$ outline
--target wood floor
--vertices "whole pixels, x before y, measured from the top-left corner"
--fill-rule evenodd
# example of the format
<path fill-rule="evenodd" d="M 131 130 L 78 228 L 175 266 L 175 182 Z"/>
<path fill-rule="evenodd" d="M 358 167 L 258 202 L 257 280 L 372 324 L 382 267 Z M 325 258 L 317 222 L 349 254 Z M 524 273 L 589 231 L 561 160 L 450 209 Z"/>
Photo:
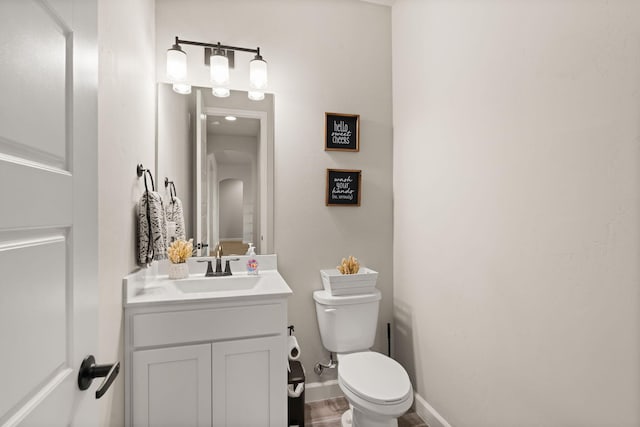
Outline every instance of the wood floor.
<path fill-rule="evenodd" d="M 344 397 L 314 402 L 305 403 L 305 427 L 341 427 L 341 416 L 348 408 L 348 403 Z M 398 419 L 398 427 L 428 427 L 423 420 L 419 418 L 412 408 L 410 411 Z"/>

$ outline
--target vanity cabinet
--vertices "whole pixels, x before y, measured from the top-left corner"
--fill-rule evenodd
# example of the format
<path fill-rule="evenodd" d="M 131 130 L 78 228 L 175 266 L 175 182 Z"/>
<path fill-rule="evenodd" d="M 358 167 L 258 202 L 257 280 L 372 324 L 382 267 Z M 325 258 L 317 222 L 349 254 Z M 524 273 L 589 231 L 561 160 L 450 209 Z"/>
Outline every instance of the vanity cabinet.
<path fill-rule="evenodd" d="M 211 344 L 185 346 L 136 351 L 132 353 L 132 389 L 133 426 L 212 426 L 212 405 Z"/>
<path fill-rule="evenodd" d="M 285 296 L 246 301 L 209 301 L 168 304 L 151 304 L 125 307 L 125 413 L 127 426 L 258 426 L 281 427 L 287 424 L 286 314 L 287 306 Z"/>
<path fill-rule="evenodd" d="M 286 412 L 287 389 L 286 382 L 286 364 L 282 373 L 281 360 L 287 360 L 280 357 L 281 349 L 285 344 L 279 337 L 264 337 L 249 339 L 219 342 L 212 344 L 213 370 L 213 426 L 286 426 L 287 419 Z M 272 381 L 269 376 L 280 371 L 285 382 L 283 386 L 280 381 Z M 279 407 L 282 403 L 279 398 L 273 399 L 274 396 L 284 397 L 285 414 L 281 419 Z"/>

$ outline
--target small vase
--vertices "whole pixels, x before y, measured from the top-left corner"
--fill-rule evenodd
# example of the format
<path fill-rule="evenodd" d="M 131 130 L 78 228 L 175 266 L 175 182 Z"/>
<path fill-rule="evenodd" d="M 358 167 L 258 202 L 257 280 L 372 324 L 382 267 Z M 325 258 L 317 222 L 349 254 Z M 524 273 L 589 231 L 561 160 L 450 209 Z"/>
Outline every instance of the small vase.
<path fill-rule="evenodd" d="M 169 263 L 168 277 L 173 280 L 178 279 L 183 279 L 189 277 L 189 272 L 188 265 L 185 261 L 184 263 L 179 263 L 175 264 L 173 263 Z"/>

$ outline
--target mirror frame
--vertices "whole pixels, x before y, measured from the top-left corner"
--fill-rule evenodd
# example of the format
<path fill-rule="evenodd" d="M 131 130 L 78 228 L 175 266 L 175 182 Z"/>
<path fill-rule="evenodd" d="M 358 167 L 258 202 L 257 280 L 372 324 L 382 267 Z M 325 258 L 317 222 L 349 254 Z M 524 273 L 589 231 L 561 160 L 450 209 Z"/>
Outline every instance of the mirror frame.
<path fill-rule="evenodd" d="M 202 220 L 202 183 L 200 179 L 202 171 L 202 162 L 196 161 L 202 159 L 201 134 L 202 114 L 207 115 L 233 114 L 239 117 L 252 118 L 260 120 L 260 132 L 258 152 L 258 181 L 259 191 L 258 198 L 260 206 L 257 222 L 259 242 L 253 242 L 256 247 L 258 254 L 274 254 L 274 146 L 275 132 L 274 128 L 275 98 L 274 93 L 265 93 L 270 99 L 269 112 L 265 111 L 240 108 L 229 108 L 222 106 L 204 106 L 202 91 L 212 89 L 205 86 L 194 86 L 196 106 L 196 118 L 191 123 L 196 125 L 191 137 L 194 150 L 192 164 L 196 163 L 193 169 L 194 179 L 194 187 L 190 190 L 195 204 L 192 215 L 184 221 L 195 221 L 192 228 L 194 236 L 187 236 L 187 239 L 193 237 L 195 242 L 202 241 L 200 234 L 203 229 Z M 156 82 L 156 115 L 155 138 L 155 174 L 160 180 L 160 140 L 159 112 L 160 104 L 160 85 L 172 85 L 166 82 Z M 206 242 L 210 249 L 219 242 Z M 236 92 L 247 92 L 240 90 L 232 90 Z"/>

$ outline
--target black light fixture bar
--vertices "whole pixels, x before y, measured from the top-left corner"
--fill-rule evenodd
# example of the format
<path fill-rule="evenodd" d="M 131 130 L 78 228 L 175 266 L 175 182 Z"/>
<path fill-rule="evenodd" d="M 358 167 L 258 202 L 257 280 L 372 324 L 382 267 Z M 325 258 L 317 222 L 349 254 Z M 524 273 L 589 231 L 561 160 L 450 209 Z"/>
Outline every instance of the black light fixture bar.
<path fill-rule="evenodd" d="M 179 39 L 178 37 L 175 37 L 175 44 L 182 44 L 198 46 L 211 48 L 246 52 L 250 53 L 254 53 L 258 55 L 260 54 L 260 48 L 253 49 L 233 46 L 225 45 L 220 44 L 219 42 L 216 44 L 193 41 Z"/>
<path fill-rule="evenodd" d="M 267 63 L 260 54 L 260 46 L 254 49 L 228 45 L 224 45 L 220 43 L 210 43 L 181 39 L 175 35 L 175 43 L 167 52 L 167 75 L 172 82 L 174 91 L 181 94 L 191 94 L 191 86 L 187 81 L 187 54 L 182 50 L 181 45 L 189 45 L 202 47 L 204 51 L 204 64 L 210 67 L 213 96 L 226 97 L 230 95 L 229 80 L 229 70 L 234 67 L 235 52 L 244 52 L 256 55 L 249 63 L 249 87 L 248 96 L 250 100 L 259 101 L 264 99 L 264 92 L 267 86 Z"/>

